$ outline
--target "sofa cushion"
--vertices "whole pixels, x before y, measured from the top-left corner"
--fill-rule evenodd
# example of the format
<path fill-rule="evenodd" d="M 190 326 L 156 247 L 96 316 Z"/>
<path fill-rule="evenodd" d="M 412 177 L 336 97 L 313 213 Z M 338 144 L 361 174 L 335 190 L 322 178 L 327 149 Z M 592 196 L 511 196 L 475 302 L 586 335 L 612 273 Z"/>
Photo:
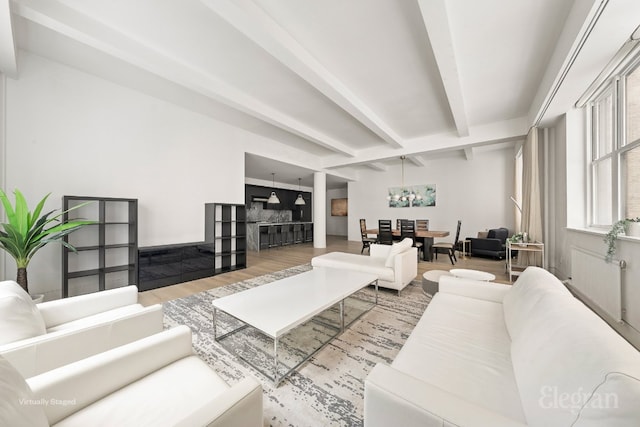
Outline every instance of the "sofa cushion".
<path fill-rule="evenodd" d="M 0 283 L 0 344 L 9 343 L 36 336 L 41 335 L 46 333 L 45 323 L 30 295 L 19 285 L 15 282 L 11 281 L 4 281 Z"/>
<path fill-rule="evenodd" d="M 110 394 L 90 405 L 61 420 L 55 426 L 87 426 L 96 424 L 97 419 L 105 425 L 122 426 L 163 425 L 178 425 L 184 415 L 198 410 L 212 398 L 225 392 L 229 387 L 212 369 L 196 356 L 191 356 L 179 360 L 156 371 Z M 149 393 L 153 389 L 156 393 Z"/>
<path fill-rule="evenodd" d="M 314 257 L 311 262 L 313 267 L 321 267 L 334 268 L 368 273 L 377 275 L 379 280 L 394 282 L 395 278 L 394 270 L 384 266 L 385 258 L 370 257 L 370 256 L 338 252 L 332 252 L 316 257 Z"/>
<path fill-rule="evenodd" d="M 133 304 L 117 308 L 78 319 L 51 327 L 46 331 L 49 333 L 66 330 L 70 330 L 89 327 L 112 321 L 113 321 L 140 311 L 144 308 L 141 304 Z"/>
<path fill-rule="evenodd" d="M 523 326 L 529 319 L 531 310 L 538 302 L 542 296 L 550 292 L 556 294 L 566 297 L 573 298 L 568 290 L 557 278 L 547 271 L 538 267 L 530 266 L 519 277 L 513 285 L 511 290 L 506 293 L 503 302 L 504 316 L 507 329 L 512 339 L 515 339 L 521 333 Z"/>
<path fill-rule="evenodd" d="M 410 238 L 405 238 L 401 241 L 393 244 L 385 262 L 385 267 L 394 268 L 395 256 L 410 249 L 413 245 L 413 240 Z"/>
<path fill-rule="evenodd" d="M 504 325 L 501 303 L 476 299 L 453 294 L 437 293 L 392 364 L 394 368 L 460 397 L 465 400 L 499 413 L 509 418 L 524 421 L 524 416 L 512 367 L 509 336 Z"/>
<path fill-rule="evenodd" d="M 32 426 L 36 427 L 49 425 L 42 407 L 38 404 L 26 382 L 13 366 L 0 355 L 0 426 Z"/>
<path fill-rule="evenodd" d="M 487 238 L 495 238 L 500 240 L 502 244 L 505 244 L 506 240 L 508 237 L 509 233 L 508 229 L 501 227 L 502 228 L 495 229 L 491 229 L 488 231 Z"/>
<path fill-rule="evenodd" d="M 640 392 L 640 358 L 637 351 L 614 331 L 602 320 L 577 299 L 554 292 L 546 292 L 528 311 L 527 321 L 522 324 L 521 333 L 514 337 L 511 351 L 515 375 L 527 420 L 530 425 L 614 426 L 632 425 L 640 419 L 640 406 L 636 403 Z"/>

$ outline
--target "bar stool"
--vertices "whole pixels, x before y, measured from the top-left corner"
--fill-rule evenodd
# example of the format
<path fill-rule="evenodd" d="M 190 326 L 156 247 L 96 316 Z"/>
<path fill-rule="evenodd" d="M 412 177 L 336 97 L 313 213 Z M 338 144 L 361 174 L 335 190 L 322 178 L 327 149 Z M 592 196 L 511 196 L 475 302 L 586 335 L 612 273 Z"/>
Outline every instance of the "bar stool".
<path fill-rule="evenodd" d="M 260 230 L 259 235 L 259 243 L 260 249 L 266 249 L 270 247 L 269 227 L 265 226 L 260 226 L 259 229 Z"/>
<path fill-rule="evenodd" d="M 312 242 L 313 240 L 313 224 L 309 223 L 305 223 L 304 226 L 304 241 L 307 242 Z"/>
<path fill-rule="evenodd" d="M 279 242 L 278 240 L 280 236 L 278 230 L 279 226 L 271 225 L 269 226 L 268 226 L 269 248 L 275 247 L 279 246 Z"/>
<path fill-rule="evenodd" d="M 284 246 L 289 245 L 293 243 L 292 232 L 292 227 L 290 224 L 286 224 L 281 226 L 281 245 Z"/>
<path fill-rule="evenodd" d="M 293 229 L 293 239 L 294 243 L 300 243 L 303 241 L 302 230 L 302 225 L 298 223 L 299 224 L 294 224 Z"/>

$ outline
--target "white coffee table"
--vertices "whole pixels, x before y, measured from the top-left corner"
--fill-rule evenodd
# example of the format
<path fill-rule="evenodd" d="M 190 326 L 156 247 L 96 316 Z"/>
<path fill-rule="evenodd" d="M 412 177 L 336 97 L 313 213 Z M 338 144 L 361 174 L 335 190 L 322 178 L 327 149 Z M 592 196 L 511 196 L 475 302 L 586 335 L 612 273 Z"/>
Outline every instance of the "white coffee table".
<path fill-rule="evenodd" d="M 249 325 L 273 340 L 273 377 L 255 362 L 238 354 L 241 358 L 268 377 L 273 379 L 276 386 L 289 374 L 345 329 L 345 313 L 344 300 L 368 285 L 375 284 L 375 302 L 369 305 L 369 309 L 377 304 L 378 290 L 378 280 L 377 275 L 352 271 L 326 268 L 315 268 L 313 270 L 213 300 L 213 316 L 214 338 L 219 342 L 245 328 Z M 281 375 L 278 374 L 278 344 L 284 335 L 338 303 L 339 305 L 339 326 L 333 336 L 301 361 Z M 230 315 L 245 324 L 218 337 L 217 323 L 218 310 Z M 351 320 L 350 324 L 361 316 L 364 312 Z"/>
<path fill-rule="evenodd" d="M 449 272 L 456 277 L 476 280 L 481 281 L 491 281 L 495 280 L 496 276 L 490 273 L 482 271 L 469 269 L 451 269 Z"/>

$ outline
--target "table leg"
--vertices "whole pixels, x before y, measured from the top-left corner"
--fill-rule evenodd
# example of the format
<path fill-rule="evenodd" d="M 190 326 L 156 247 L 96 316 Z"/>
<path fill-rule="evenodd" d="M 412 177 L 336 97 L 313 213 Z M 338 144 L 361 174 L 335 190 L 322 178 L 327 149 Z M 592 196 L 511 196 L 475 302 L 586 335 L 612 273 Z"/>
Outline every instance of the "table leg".
<path fill-rule="evenodd" d="M 375 284 L 375 303 L 377 306 L 378 302 L 378 279 L 376 279 Z"/>
<path fill-rule="evenodd" d="M 274 337 L 274 383 L 277 388 L 278 382 L 279 384 L 278 377 L 278 361 L 277 357 L 278 339 Z"/>
<path fill-rule="evenodd" d="M 341 326 L 341 332 L 344 332 L 344 299 L 340 301 L 340 308 Z"/>
<path fill-rule="evenodd" d="M 432 261 L 431 256 L 431 248 L 433 244 L 434 240 L 432 237 L 426 237 L 424 238 L 423 249 L 423 260 L 426 261 Z"/>
<path fill-rule="evenodd" d="M 213 320 L 212 318 L 213 324 L 214 340 L 218 341 L 217 340 L 217 331 L 216 322 L 217 312 L 217 308 L 214 307 L 213 312 Z"/>

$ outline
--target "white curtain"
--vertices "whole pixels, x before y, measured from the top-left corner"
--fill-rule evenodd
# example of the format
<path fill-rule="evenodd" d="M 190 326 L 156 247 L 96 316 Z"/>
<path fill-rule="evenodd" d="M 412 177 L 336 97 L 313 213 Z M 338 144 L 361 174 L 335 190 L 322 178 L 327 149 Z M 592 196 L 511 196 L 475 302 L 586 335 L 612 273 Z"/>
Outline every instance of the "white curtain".
<path fill-rule="evenodd" d="M 538 128 L 532 127 L 529 131 L 523 149 L 523 168 L 522 191 L 522 222 L 521 227 L 522 231 L 528 233 L 529 241 L 542 241 L 543 236 L 542 219 L 542 210 L 540 180 L 539 155 Z M 520 256 L 519 261 L 525 261 L 525 264 L 535 264 L 535 259 L 523 260 Z"/>
<path fill-rule="evenodd" d="M 514 186 L 514 197 L 515 201 L 513 205 L 513 209 L 515 220 L 515 224 L 514 233 L 518 233 L 522 231 L 522 187 L 523 189 L 522 180 L 522 172 L 523 162 L 522 153 L 523 147 L 519 146 L 515 154 L 515 163 Z"/>

